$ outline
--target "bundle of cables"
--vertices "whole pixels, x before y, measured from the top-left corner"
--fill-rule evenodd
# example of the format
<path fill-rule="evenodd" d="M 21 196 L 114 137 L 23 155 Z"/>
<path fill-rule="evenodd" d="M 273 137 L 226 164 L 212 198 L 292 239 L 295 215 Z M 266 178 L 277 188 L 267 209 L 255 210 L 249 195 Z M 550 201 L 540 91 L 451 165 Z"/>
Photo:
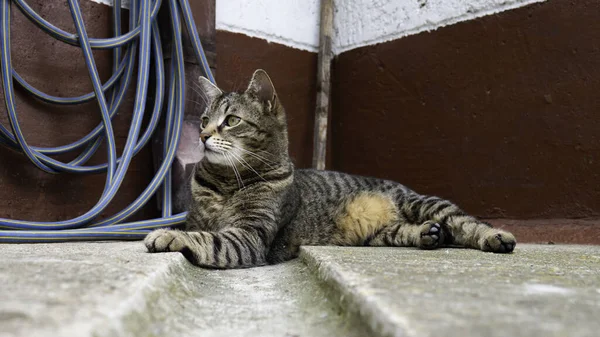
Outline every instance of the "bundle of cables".
<path fill-rule="evenodd" d="M 0 124 L 0 143 L 22 153 L 38 168 L 49 173 L 106 174 L 105 188 L 96 205 L 84 214 L 69 220 L 53 222 L 38 222 L 9 219 L 0 219 L 0 243 L 55 242 L 78 240 L 140 240 L 152 229 L 175 226 L 185 221 L 186 213 L 172 214 L 171 177 L 171 165 L 174 159 L 182 127 L 185 98 L 185 75 L 182 36 L 182 20 L 189 34 L 198 62 L 203 68 L 206 77 L 214 81 L 197 32 L 188 0 L 168 0 L 172 34 L 171 63 L 166 77 L 157 16 L 162 0 L 132 0 L 130 4 L 129 32 L 121 34 L 121 0 L 114 0 L 114 37 L 105 39 L 88 38 L 78 0 L 67 0 L 76 29 L 76 34 L 65 32 L 45 20 L 22 0 L 0 0 L 1 69 L 6 106 L 12 132 Z M 93 86 L 93 92 L 77 97 L 55 97 L 42 92 L 28 84 L 13 68 L 11 63 L 10 28 L 11 5 L 13 1 L 24 14 L 41 29 L 62 42 L 81 47 Z M 67 105 L 81 104 L 95 99 L 99 105 L 102 121 L 94 130 L 79 140 L 67 145 L 56 147 L 38 147 L 28 145 L 19 124 L 15 103 L 13 80 L 36 98 L 48 103 Z M 165 123 L 163 159 L 152 180 L 140 196 L 123 210 L 98 222 L 98 216 L 107 206 L 119 190 L 132 159 L 151 139 L 161 118 L 162 112 Z M 111 119 L 119 109 L 133 76 L 136 60 L 138 69 L 135 102 L 131 124 L 122 155 L 117 157 L 114 134 Z M 148 202 L 155 193 L 161 193 L 162 207 L 162 218 L 126 223 L 127 219 Z M 113 74 L 106 83 L 101 84 L 91 49 L 113 49 Z M 154 80 L 154 106 L 145 129 L 140 137 L 142 122 L 146 108 L 151 60 L 153 60 Z M 85 165 L 103 142 L 107 145 L 107 162 L 101 165 Z M 67 163 L 55 159 L 51 156 L 75 151 L 79 153 L 75 159 Z"/>

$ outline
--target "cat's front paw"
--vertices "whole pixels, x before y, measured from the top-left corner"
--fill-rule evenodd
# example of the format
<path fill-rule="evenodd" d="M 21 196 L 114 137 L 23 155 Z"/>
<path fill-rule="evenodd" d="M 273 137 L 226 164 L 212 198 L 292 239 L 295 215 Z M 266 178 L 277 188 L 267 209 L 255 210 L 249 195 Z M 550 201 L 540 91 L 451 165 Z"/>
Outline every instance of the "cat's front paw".
<path fill-rule="evenodd" d="M 183 250 L 186 246 L 186 242 L 187 238 L 185 232 L 183 232 L 176 230 L 158 229 L 148 234 L 144 240 L 144 243 L 149 252 L 153 253 L 160 252 L 178 252 Z"/>
<path fill-rule="evenodd" d="M 427 221 L 419 227 L 419 236 L 418 247 L 422 249 L 434 249 L 439 247 L 443 241 L 443 233 L 440 224 L 432 221 Z"/>
<path fill-rule="evenodd" d="M 497 253 L 511 253 L 514 249 L 516 245 L 516 239 L 513 234 L 501 230 L 495 229 L 491 229 L 480 241 L 480 247 L 482 251 L 485 251 Z"/>

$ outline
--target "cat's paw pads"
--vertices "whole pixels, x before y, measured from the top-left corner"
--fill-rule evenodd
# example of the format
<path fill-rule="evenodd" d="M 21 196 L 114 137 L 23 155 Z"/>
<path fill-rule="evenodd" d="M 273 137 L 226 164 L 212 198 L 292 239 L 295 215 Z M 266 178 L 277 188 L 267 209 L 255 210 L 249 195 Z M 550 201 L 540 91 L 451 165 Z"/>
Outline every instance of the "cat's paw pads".
<path fill-rule="evenodd" d="M 484 239 L 481 245 L 481 250 L 497 253 L 511 253 L 514 249 L 516 245 L 516 240 L 514 236 L 510 233 L 502 231 L 496 230 L 488 234 Z"/>
<path fill-rule="evenodd" d="M 144 240 L 144 243 L 149 252 L 153 253 L 158 252 L 177 252 L 182 250 L 186 247 L 185 242 L 186 240 L 185 233 L 177 230 L 158 229 L 148 234 Z"/>
<path fill-rule="evenodd" d="M 419 240 L 418 247 L 422 249 L 434 249 L 439 247 L 443 241 L 443 235 L 441 225 L 435 222 L 428 221 L 420 226 L 420 235 Z"/>

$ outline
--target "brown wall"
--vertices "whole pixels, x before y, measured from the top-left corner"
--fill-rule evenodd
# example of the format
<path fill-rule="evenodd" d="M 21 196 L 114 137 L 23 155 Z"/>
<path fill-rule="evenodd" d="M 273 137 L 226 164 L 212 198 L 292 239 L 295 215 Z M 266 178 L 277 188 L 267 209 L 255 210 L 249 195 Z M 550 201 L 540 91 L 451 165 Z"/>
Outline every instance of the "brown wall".
<path fill-rule="evenodd" d="M 261 68 L 267 71 L 274 83 L 277 92 L 287 113 L 289 127 L 290 153 L 297 167 L 310 167 L 312 160 L 312 137 L 314 124 L 315 90 L 317 64 L 317 54 L 292 48 L 239 34 L 222 31 L 217 31 L 217 62 L 219 69 L 217 73 L 217 81 L 219 86 L 226 90 L 240 91 L 246 88 L 252 74 L 256 69 Z"/>
<path fill-rule="evenodd" d="M 529 219 L 534 218 L 573 218 L 600 216 L 600 117 L 600 7 L 596 0 L 552 0 L 385 43 L 361 48 L 343 53 L 335 60 L 334 69 L 332 128 L 332 168 L 358 174 L 379 176 L 400 181 L 422 193 L 438 195 L 454 200 L 466 210 L 482 217 Z"/>

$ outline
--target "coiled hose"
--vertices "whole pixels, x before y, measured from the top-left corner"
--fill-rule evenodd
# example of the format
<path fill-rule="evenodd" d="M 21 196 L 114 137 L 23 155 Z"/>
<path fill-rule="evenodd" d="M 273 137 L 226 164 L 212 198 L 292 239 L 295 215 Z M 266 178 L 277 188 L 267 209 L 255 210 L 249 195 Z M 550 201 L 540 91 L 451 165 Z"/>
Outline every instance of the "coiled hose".
<path fill-rule="evenodd" d="M 76 29 L 76 34 L 65 32 L 45 20 L 22 0 L 0 0 L 1 70 L 6 106 L 12 132 L 0 124 L 0 143 L 22 153 L 38 168 L 49 173 L 106 174 L 105 188 L 97 204 L 84 214 L 69 220 L 53 222 L 35 222 L 0 218 L 0 243 L 60 242 L 78 240 L 140 240 L 152 229 L 175 226 L 185 221 L 186 213 L 172 214 L 171 177 L 170 173 L 181 131 L 185 98 L 185 78 L 182 36 L 182 18 L 191 39 L 198 62 L 202 66 L 205 76 L 214 82 L 192 15 L 188 0 L 168 0 L 172 35 L 172 56 L 167 78 L 163 61 L 163 53 L 157 17 L 162 0 L 132 0 L 130 5 L 129 32 L 121 34 L 121 0 L 114 0 L 113 11 L 115 37 L 105 39 L 88 38 L 78 0 L 67 0 Z M 12 67 L 11 61 L 10 24 L 11 1 L 15 3 L 25 16 L 48 34 L 60 41 L 81 47 L 93 86 L 93 92 L 77 97 L 58 97 L 46 94 L 28 84 Z M 37 147 L 28 145 L 19 124 L 15 103 L 13 80 L 36 98 L 45 102 L 60 105 L 74 105 L 96 100 L 99 104 L 102 119 L 101 124 L 85 136 L 70 144 L 57 147 Z M 154 177 L 140 196 L 123 210 L 101 221 L 96 221 L 97 216 L 104 210 L 117 193 L 132 159 L 148 142 L 156 130 L 161 116 L 164 99 L 166 99 L 163 159 Z M 138 68 L 135 101 L 132 120 L 122 155 L 117 157 L 114 133 L 111 121 L 122 103 L 133 76 L 137 57 Z M 126 223 L 127 219 L 145 205 L 162 185 L 162 218 Z M 113 74 L 106 83 L 101 84 L 91 49 L 113 49 Z M 153 63 L 155 88 L 154 106 L 146 129 L 142 133 L 141 126 L 146 109 L 151 59 Z M 107 144 L 107 163 L 99 165 L 85 165 L 103 142 Z M 78 151 L 79 155 L 67 164 L 49 156 Z"/>

